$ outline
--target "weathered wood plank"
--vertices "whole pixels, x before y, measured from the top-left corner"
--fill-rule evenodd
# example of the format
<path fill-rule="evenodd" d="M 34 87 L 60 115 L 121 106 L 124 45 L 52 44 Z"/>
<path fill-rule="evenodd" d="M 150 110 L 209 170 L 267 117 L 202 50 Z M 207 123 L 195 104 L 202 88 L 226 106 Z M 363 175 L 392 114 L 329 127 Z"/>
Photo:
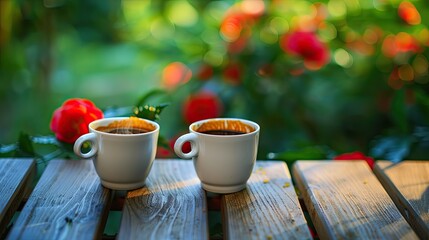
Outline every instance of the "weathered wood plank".
<path fill-rule="evenodd" d="M 129 192 L 125 201 L 121 225 L 117 239 L 208 239 L 207 205 L 205 191 L 201 188 L 200 183 L 193 166 L 192 161 L 182 160 L 156 160 L 146 181 L 146 187 Z"/>
<path fill-rule="evenodd" d="M 25 195 L 31 187 L 31 184 L 34 179 L 36 171 L 36 165 L 34 159 L 1 159 L 0 162 L 0 228 L 0 239 L 4 234 L 6 229 L 10 221 Z"/>
<path fill-rule="evenodd" d="M 247 188 L 239 192 L 222 196 L 222 205 L 224 232 L 225 239 L 310 239 L 312 238 L 300 205 L 286 164 L 282 162 L 265 161 L 261 161 L 256 163 L 252 174 L 247 184 Z"/>
<path fill-rule="evenodd" d="M 321 239 L 418 239 L 418 237 L 403 217 L 378 180 L 364 161 L 298 161 L 293 168 L 293 173 L 303 197 L 311 218 Z"/>
<path fill-rule="evenodd" d="M 374 171 L 376 175 L 391 197 L 402 214 L 414 229 L 421 239 L 429 239 L 429 161 L 405 161 L 395 164 L 388 161 L 377 161 Z"/>
<path fill-rule="evenodd" d="M 92 163 L 90 160 L 51 160 L 42 175 L 39 181 L 24 207 L 15 224 L 8 236 L 9 239 L 92 239 L 101 237 L 104 226 L 108 213 L 108 209 L 111 199 L 111 191 L 105 188 L 101 185 Z"/>

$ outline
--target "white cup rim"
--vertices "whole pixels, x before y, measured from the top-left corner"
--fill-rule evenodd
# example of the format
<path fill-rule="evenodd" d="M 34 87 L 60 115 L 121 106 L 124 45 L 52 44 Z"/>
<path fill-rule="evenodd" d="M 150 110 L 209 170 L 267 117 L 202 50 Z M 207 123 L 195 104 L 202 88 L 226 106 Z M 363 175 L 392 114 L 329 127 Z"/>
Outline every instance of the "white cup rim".
<path fill-rule="evenodd" d="M 97 130 L 95 129 L 100 126 L 106 126 L 103 124 L 108 124 L 114 121 L 118 121 L 128 119 L 131 117 L 109 117 L 107 118 L 103 118 L 92 121 L 88 126 L 90 131 L 99 134 L 109 136 L 121 137 L 125 137 L 127 138 L 135 136 L 135 137 L 145 135 L 149 135 L 159 131 L 160 127 L 159 124 L 153 121 L 146 119 L 142 118 L 138 118 L 140 119 L 147 122 L 151 124 L 155 127 L 155 129 L 147 132 L 132 134 L 121 134 L 109 133 Z"/>
<path fill-rule="evenodd" d="M 192 123 L 189 127 L 189 131 L 198 135 L 210 136 L 211 137 L 230 138 L 234 138 L 246 136 L 255 134 L 259 132 L 260 131 L 260 127 L 257 123 L 250 120 L 245 119 L 241 118 L 210 118 L 208 119 L 200 120 Z M 227 120 L 235 121 L 239 121 L 254 128 L 254 131 L 237 135 L 216 135 L 204 133 L 199 132 L 194 130 L 194 126 L 199 125 L 205 122 L 212 121 L 229 121 Z"/>

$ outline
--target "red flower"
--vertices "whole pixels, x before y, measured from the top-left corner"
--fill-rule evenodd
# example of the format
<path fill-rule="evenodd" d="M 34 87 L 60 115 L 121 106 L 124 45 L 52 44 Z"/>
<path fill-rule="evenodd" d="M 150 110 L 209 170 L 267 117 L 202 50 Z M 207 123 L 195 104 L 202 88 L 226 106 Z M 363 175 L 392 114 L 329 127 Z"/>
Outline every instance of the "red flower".
<path fill-rule="evenodd" d="M 398 14 L 401 19 L 406 23 L 410 25 L 417 25 L 421 23 L 421 17 L 418 11 L 412 3 L 407 1 L 402 1 L 404 2 L 401 2 L 398 8 Z"/>
<path fill-rule="evenodd" d="M 223 71 L 223 77 L 225 81 L 232 84 L 233 85 L 238 85 L 241 83 L 242 79 L 242 68 L 240 64 L 236 63 L 231 63 L 227 65 Z"/>
<path fill-rule="evenodd" d="M 182 152 L 185 153 L 189 153 L 191 150 L 191 146 L 190 142 L 185 142 L 182 147 Z M 180 136 L 177 136 L 170 139 L 169 144 L 170 147 L 173 152 L 174 152 L 174 147 L 175 143 L 179 137 Z"/>
<path fill-rule="evenodd" d="M 183 112 L 184 120 L 189 124 L 200 120 L 219 117 L 221 114 L 223 107 L 219 99 L 213 92 L 204 91 L 190 96 L 185 102 L 183 106 Z"/>
<path fill-rule="evenodd" d="M 56 109 L 51 120 L 50 126 L 51 130 L 55 133 L 57 139 L 61 141 L 69 143 L 72 143 L 80 136 L 89 132 L 88 128 L 88 124 L 93 121 L 98 119 L 103 118 L 103 112 L 94 105 L 90 100 L 84 99 L 77 99 L 70 99 L 64 102 L 60 108 Z"/>
<path fill-rule="evenodd" d="M 197 78 L 203 81 L 208 80 L 213 77 L 214 72 L 213 67 L 207 64 L 203 64 L 199 69 L 197 73 Z"/>
<path fill-rule="evenodd" d="M 304 60 L 304 64 L 308 69 L 315 70 L 319 69 L 323 66 L 327 64 L 329 60 L 329 52 L 327 46 L 318 39 L 315 33 L 311 32 L 295 31 L 296 32 L 289 33 L 283 36 L 280 41 L 280 46 L 285 52 L 302 57 Z"/>
<path fill-rule="evenodd" d="M 173 155 L 169 148 L 161 147 L 163 146 L 158 146 L 157 149 L 156 158 L 171 158 Z"/>
<path fill-rule="evenodd" d="M 374 165 L 374 159 L 368 156 L 365 156 L 362 152 L 356 151 L 357 152 L 346 153 L 339 155 L 333 158 L 333 160 L 365 160 L 371 168 L 372 169 Z"/>

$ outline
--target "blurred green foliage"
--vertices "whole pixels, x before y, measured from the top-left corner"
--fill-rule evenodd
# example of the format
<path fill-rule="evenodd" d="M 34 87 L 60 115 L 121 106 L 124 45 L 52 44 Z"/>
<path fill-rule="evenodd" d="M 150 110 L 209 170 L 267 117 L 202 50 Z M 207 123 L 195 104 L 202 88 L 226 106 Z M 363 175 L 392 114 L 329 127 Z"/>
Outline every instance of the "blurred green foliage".
<path fill-rule="evenodd" d="M 379 159 L 427 159 L 429 155 L 429 77 L 428 73 L 429 37 L 429 7 L 425 1 L 412 1 L 421 18 L 419 24 L 407 23 L 398 12 L 402 1 L 330 0 L 317 2 L 301 0 L 246 1 L 232 0 L 215 1 L 203 0 L 175 1 L 97 0 L 47 0 L 39 1 L 9 0 L 0 1 L 1 30 L 0 35 L 0 141 L 4 152 L 8 152 L 8 143 L 19 142 L 29 151 L 34 151 L 25 139 L 50 134 L 49 123 L 53 111 L 67 99 L 73 97 L 88 98 L 110 115 L 126 114 L 133 106 L 160 106 L 164 111 L 158 116 L 162 135 L 171 140 L 188 130 L 183 115 L 183 104 L 189 96 L 204 90 L 214 92 L 224 106 L 221 116 L 249 118 L 261 124 L 259 159 L 276 158 L 285 160 L 330 158 L 341 152 L 360 151 Z M 321 68 L 309 69 L 300 58 L 287 53 L 281 47 L 281 37 L 297 28 L 307 28 L 316 34 L 320 40 L 328 46 L 330 61 Z M 232 15 L 243 10 L 253 16 L 238 23 L 240 30 L 235 38 L 234 26 L 225 26 L 227 17 Z M 413 46 L 390 54 L 393 46 L 386 43 L 390 38 L 401 42 L 411 40 Z M 149 95 L 161 88 L 162 94 Z M 161 103 L 170 103 L 164 110 Z"/>

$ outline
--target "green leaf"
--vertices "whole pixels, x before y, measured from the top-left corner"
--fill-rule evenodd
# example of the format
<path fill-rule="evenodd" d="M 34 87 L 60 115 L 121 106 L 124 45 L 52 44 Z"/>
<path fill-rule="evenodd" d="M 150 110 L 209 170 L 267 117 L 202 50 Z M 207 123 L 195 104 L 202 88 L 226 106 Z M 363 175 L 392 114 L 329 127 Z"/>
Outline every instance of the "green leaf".
<path fill-rule="evenodd" d="M 398 129 L 400 133 L 404 134 L 408 132 L 409 128 L 407 120 L 406 110 L 405 99 L 405 94 L 404 90 L 400 91 L 396 91 L 396 92 L 392 101 L 392 117 L 393 121 Z"/>
<path fill-rule="evenodd" d="M 136 105 L 133 109 L 133 115 L 137 117 L 143 118 L 155 121 L 160 119 L 160 115 L 163 109 L 169 105 L 168 103 L 164 103 L 156 105 L 148 104 L 149 99 L 154 97 L 156 96 L 165 95 L 166 91 L 159 89 L 155 89 L 151 91 L 150 91 L 140 98 Z"/>
<path fill-rule="evenodd" d="M 163 136 L 159 135 L 158 140 L 158 146 L 160 146 L 168 149 L 169 148 L 170 148 L 168 139 L 167 139 Z"/>
<path fill-rule="evenodd" d="M 163 90 L 159 89 L 155 89 L 150 91 L 141 97 L 137 103 L 136 106 L 142 106 L 146 104 L 147 104 L 148 99 L 155 96 L 164 95 L 166 92 Z"/>
<path fill-rule="evenodd" d="M 422 115 L 422 121 L 428 123 L 429 123 L 429 97 L 427 94 L 427 93 L 420 89 L 416 89 L 418 90 L 415 90 L 416 102 L 420 107 L 419 109 Z"/>
<path fill-rule="evenodd" d="M 28 134 L 21 132 L 19 136 L 18 143 L 18 149 L 19 153 L 23 154 L 23 156 L 32 156 L 34 157 L 36 155 L 33 144 L 31 140 L 31 138 Z"/>
<path fill-rule="evenodd" d="M 141 106 L 136 106 L 134 109 L 134 116 L 141 118 L 143 118 L 155 121 L 160 119 L 160 115 L 163 109 L 169 105 L 167 104 L 160 104 L 162 105 L 154 106 L 147 105 Z"/>

